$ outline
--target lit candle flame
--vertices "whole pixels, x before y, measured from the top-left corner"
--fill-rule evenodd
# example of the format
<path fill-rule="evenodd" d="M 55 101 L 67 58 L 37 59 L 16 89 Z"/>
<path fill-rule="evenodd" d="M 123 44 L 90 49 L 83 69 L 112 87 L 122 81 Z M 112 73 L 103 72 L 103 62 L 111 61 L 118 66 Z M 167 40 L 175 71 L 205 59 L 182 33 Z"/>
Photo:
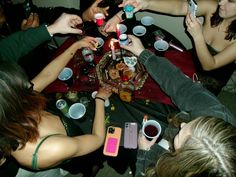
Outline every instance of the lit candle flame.
<path fill-rule="evenodd" d="M 117 38 L 119 39 L 119 37 L 121 34 L 120 29 L 120 25 L 118 23 L 116 27 Z"/>

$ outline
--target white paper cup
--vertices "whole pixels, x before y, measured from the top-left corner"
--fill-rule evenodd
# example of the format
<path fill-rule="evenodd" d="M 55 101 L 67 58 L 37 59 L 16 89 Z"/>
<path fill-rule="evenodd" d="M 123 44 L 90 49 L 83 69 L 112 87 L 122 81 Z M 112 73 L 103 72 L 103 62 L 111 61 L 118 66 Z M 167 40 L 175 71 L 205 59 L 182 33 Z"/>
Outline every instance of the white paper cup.
<path fill-rule="evenodd" d="M 160 39 L 161 40 L 157 40 L 154 44 L 154 48 L 159 51 L 165 51 L 169 48 L 169 44 L 164 40 Z"/>
<path fill-rule="evenodd" d="M 86 110 L 85 106 L 81 103 L 75 103 L 71 105 L 68 112 L 70 117 L 70 118 L 75 119 L 79 119 L 83 117 L 86 112 Z"/>
<path fill-rule="evenodd" d="M 73 77 L 73 72 L 71 68 L 65 67 L 60 73 L 58 76 L 58 79 L 66 83 L 70 86 L 73 84 L 73 79 L 72 75 Z"/>
<path fill-rule="evenodd" d="M 123 24 L 119 24 L 120 33 L 123 34 L 127 31 L 127 26 Z"/>
<path fill-rule="evenodd" d="M 152 139 L 160 136 L 161 132 L 162 131 L 161 126 L 157 121 L 153 120 L 148 120 L 144 122 L 142 128 L 142 132 L 145 137 L 150 140 Z"/>
<path fill-rule="evenodd" d="M 100 37 L 96 37 L 96 38 L 98 42 L 98 47 L 96 48 L 99 48 L 103 46 L 104 44 L 104 40 Z"/>
<path fill-rule="evenodd" d="M 135 26 L 132 31 L 134 35 L 138 36 L 142 36 L 146 34 L 146 28 L 144 26 L 140 25 L 136 26 Z"/>
<path fill-rule="evenodd" d="M 104 54 L 103 53 L 103 49 L 104 41 L 101 37 L 96 37 L 96 38 L 98 42 L 98 46 L 96 47 L 97 51 L 95 51 L 95 54 L 100 55 Z"/>
<path fill-rule="evenodd" d="M 95 92 L 92 92 L 91 96 L 94 100 L 95 99 L 97 92 L 98 91 L 94 91 Z"/>
<path fill-rule="evenodd" d="M 149 16 L 145 16 L 141 18 L 141 21 L 142 25 L 147 26 L 151 26 L 154 22 L 154 21 L 153 17 Z"/>

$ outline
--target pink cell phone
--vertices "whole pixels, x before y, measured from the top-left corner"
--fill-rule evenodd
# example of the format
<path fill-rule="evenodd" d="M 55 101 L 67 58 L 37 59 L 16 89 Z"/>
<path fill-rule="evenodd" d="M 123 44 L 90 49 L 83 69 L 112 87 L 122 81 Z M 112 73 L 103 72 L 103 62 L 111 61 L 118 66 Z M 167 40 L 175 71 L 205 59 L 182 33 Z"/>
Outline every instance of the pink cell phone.
<path fill-rule="evenodd" d="M 127 122 L 125 123 L 124 132 L 124 148 L 132 149 L 136 149 L 137 147 L 138 130 L 138 127 L 136 122 Z"/>
<path fill-rule="evenodd" d="M 108 127 L 106 135 L 105 143 L 104 145 L 103 154 L 109 156 L 114 156 L 114 157 L 118 155 L 119 146 L 120 144 L 121 132 L 121 128 L 117 127 L 109 126 L 111 127 Z"/>

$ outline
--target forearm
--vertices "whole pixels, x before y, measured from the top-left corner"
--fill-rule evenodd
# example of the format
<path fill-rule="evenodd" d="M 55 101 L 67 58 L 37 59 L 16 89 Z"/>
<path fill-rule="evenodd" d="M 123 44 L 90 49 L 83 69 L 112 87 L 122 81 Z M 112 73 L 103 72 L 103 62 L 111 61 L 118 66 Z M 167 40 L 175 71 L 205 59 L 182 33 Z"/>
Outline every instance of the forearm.
<path fill-rule="evenodd" d="M 156 56 L 148 50 L 145 50 L 140 54 L 139 59 L 145 66 L 148 72 L 152 77 L 160 86 L 165 93 L 170 96 L 174 103 L 180 110 L 185 111 L 191 113 L 193 118 L 200 116 L 213 116 L 221 118 L 228 122 L 233 123 L 231 124 L 236 125 L 236 121 L 232 115 L 226 107 L 220 103 L 220 101 L 212 94 L 204 88 L 203 88 L 201 84 L 195 83 L 189 78 L 184 75 L 179 69 L 172 64 L 165 58 Z"/>
<path fill-rule="evenodd" d="M 60 55 L 53 60 L 32 80 L 32 83 L 34 83 L 34 90 L 40 92 L 44 89 L 51 83 L 56 80 L 58 76 L 61 71 L 67 64 L 71 59 L 78 49 L 81 48 L 79 42 L 75 42 L 66 50 Z"/>
<path fill-rule="evenodd" d="M 92 133 L 93 135 L 97 136 L 98 140 L 97 143 L 101 145 L 104 143 L 105 135 L 105 116 L 104 101 L 99 99 L 95 99 L 96 105 L 95 112 L 95 116 L 93 124 Z"/>
<path fill-rule="evenodd" d="M 51 39 L 51 37 L 48 32 L 45 26 L 43 25 L 41 26 L 36 28 L 32 28 L 25 31 L 21 31 L 14 33 L 6 38 L 1 40 L 0 43 L 0 55 L 2 60 L 5 60 L 17 62 L 19 59 L 28 53 L 36 47 L 46 41 Z"/>
<path fill-rule="evenodd" d="M 207 45 L 205 41 L 203 36 L 201 34 L 201 36 L 197 38 L 192 38 L 194 39 L 195 49 L 199 60 L 203 69 L 207 71 L 214 69 L 216 69 L 218 67 L 216 62 L 214 58 L 214 56 L 212 56 L 207 47 Z"/>
<path fill-rule="evenodd" d="M 176 15 L 186 15 L 187 11 L 187 1 L 173 0 L 152 0 L 148 1 L 148 4 L 146 8 L 148 10 L 159 12 L 167 14 Z"/>

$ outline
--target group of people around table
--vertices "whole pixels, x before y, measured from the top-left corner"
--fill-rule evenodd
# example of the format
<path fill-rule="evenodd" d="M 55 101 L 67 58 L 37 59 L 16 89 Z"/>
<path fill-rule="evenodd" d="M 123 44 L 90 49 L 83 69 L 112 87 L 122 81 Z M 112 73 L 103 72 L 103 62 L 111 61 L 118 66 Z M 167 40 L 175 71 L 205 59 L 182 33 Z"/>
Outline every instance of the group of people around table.
<path fill-rule="evenodd" d="M 4 164 L 7 158 L 12 157 L 24 168 L 33 170 L 32 175 L 42 172 L 48 173 L 48 169 L 56 168 L 71 161 L 75 158 L 79 158 L 97 151 L 103 145 L 105 137 L 105 120 L 104 100 L 108 99 L 112 93 L 110 85 L 100 88 L 95 99 L 95 114 L 91 134 L 83 134 L 80 129 L 66 118 L 51 111 L 46 107 L 47 99 L 41 93 L 48 85 L 56 79 L 61 70 L 65 67 L 77 50 L 86 47 L 96 50 L 95 46 L 97 42 L 94 37 L 87 36 L 74 43 L 60 55 L 48 64 L 37 76 L 30 80 L 22 69 L 16 62 L 20 57 L 26 54 L 40 44 L 50 39 L 53 35 L 58 33 L 65 34 L 69 33 L 78 34 L 83 32 L 75 27 L 82 23 L 82 19 L 77 15 L 63 13 L 55 22 L 47 26 L 43 25 L 14 33 L 5 38 L 0 40 L 0 122 L 0 163 Z M 150 51 L 144 48 L 140 40 L 133 35 L 129 35 L 130 44 L 120 46 L 132 52 L 146 68 L 150 75 L 171 98 L 173 102 L 180 111 L 179 116 L 174 116 L 168 120 L 176 133 L 169 138 L 169 148 L 166 149 L 155 143 L 156 139 L 149 141 L 143 135 L 139 133 L 138 142 L 139 147 L 138 151 L 135 176 L 156 176 L 161 177 L 176 176 L 180 177 L 209 176 L 236 177 L 236 119 L 230 112 L 217 98 L 200 83 L 194 82 L 183 74 L 180 70 L 163 57 L 159 57 Z M 171 0 L 126 0 L 120 7 L 131 4 L 135 7 L 135 11 L 144 10 L 150 10 L 173 15 L 186 15 L 185 21 L 187 30 L 192 37 L 197 56 L 204 70 L 213 70 L 233 63 L 236 57 L 236 33 L 235 29 L 236 17 L 236 0 L 201 0 L 197 1 L 198 5 L 197 16 L 204 16 L 204 24 L 200 23 L 197 18 L 189 13 L 187 1 Z M 117 23 L 122 19 L 122 10 L 109 20 L 104 27 L 105 32 L 114 31 Z M 209 46 L 217 51 L 216 55 L 211 53 Z M 183 112 L 184 118 L 180 118 Z"/>

